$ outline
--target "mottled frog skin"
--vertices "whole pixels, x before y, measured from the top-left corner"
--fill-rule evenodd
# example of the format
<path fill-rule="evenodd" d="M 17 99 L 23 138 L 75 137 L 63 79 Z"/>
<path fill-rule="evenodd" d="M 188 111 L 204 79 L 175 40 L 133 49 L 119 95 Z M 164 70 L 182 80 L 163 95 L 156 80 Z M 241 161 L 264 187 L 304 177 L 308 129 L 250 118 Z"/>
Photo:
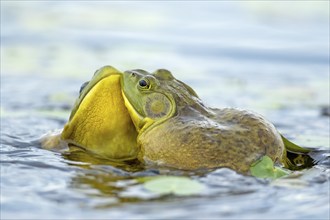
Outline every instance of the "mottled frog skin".
<path fill-rule="evenodd" d="M 72 151 L 79 149 L 106 159 L 114 161 L 125 161 L 138 160 L 143 164 L 156 164 L 164 166 L 187 170 L 205 169 L 223 167 L 230 168 L 244 174 L 249 174 L 250 166 L 264 156 L 270 157 L 275 164 L 292 169 L 300 168 L 306 158 L 300 155 L 310 152 L 293 144 L 280 135 L 273 125 L 260 115 L 250 111 L 233 108 L 214 109 L 205 106 L 191 87 L 173 77 L 168 70 L 160 69 L 152 73 L 139 69 L 121 72 L 110 66 L 106 66 L 96 71 L 91 81 L 83 85 L 70 117 L 61 134 L 44 141 L 44 147 L 48 149 L 55 148 L 64 143 Z M 291 159 L 299 159 L 297 163 Z M 296 157 L 297 151 L 300 156 Z"/>
<path fill-rule="evenodd" d="M 137 141 L 140 148 L 139 159 L 146 162 L 155 162 L 168 166 L 187 170 L 205 168 L 227 167 L 242 173 L 247 173 L 252 163 L 265 155 L 269 156 L 275 162 L 280 163 L 285 154 L 285 148 L 281 137 L 273 125 L 261 116 L 252 112 L 233 108 L 215 109 L 206 107 L 191 88 L 182 82 L 174 78 L 170 72 L 162 69 L 151 74 L 142 70 L 125 71 L 123 79 L 123 88 L 126 105 L 131 111 L 130 115 L 138 114 L 133 121 L 139 133 Z M 142 88 L 138 83 L 145 80 L 148 88 Z M 134 109 L 134 105 L 139 107 Z M 152 106 L 147 108 L 144 106 Z"/>

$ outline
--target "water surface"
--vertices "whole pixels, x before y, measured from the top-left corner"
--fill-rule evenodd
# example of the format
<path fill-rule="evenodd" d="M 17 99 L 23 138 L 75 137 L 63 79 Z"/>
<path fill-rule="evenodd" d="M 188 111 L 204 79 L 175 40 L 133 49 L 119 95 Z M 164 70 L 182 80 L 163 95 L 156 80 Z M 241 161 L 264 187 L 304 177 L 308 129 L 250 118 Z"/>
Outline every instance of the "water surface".
<path fill-rule="evenodd" d="M 218 169 L 208 173 L 197 173 L 159 169 L 142 170 L 137 167 L 121 168 L 106 164 L 92 164 L 58 153 L 40 149 L 36 141 L 44 134 L 63 127 L 68 118 L 72 105 L 82 83 L 90 79 L 95 70 L 104 65 L 112 65 L 121 70 L 141 68 L 150 71 L 160 68 L 167 68 L 178 78 L 192 86 L 208 106 L 217 107 L 237 107 L 249 109 L 261 113 L 274 123 L 281 133 L 301 145 L 329 150 L 329 116 L 323 115 L 321 109 L 329 105 L 329 2 L 249 2 L 245 1 L 193 2 L 178 1 L 170 2 L 100 2 L 76 1 L 65 2 L 1 1 L 1 213 L 0 219 L 52 219 L 56 218 L 103 219 L 221 219 L 329 219 L 329 164 L 324 163 L 285 179 L 270 181 L 243 176 L 228 169 Z M 205 185 L 204 191 L 199 195 L 183 197 L 172 195 L 162 196 L 146 191 L 136 178 L 161 174 L 184 175 Z"/>

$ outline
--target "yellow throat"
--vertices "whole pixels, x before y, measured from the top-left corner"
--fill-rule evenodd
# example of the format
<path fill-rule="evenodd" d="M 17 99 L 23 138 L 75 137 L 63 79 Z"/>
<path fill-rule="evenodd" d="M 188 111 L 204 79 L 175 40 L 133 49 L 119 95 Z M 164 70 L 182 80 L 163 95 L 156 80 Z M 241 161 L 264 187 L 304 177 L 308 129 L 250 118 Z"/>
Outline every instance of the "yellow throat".
<path fill-rule="evenodd" d="M 111 75 L 102 79 L 95 84 L 86 95 L 81 102 L 77 110 L 69 122 L 65 126 L 61 136 L 61 138 L 69 143 L 87 150 L 109 159 L 118 160 L 134 159 L 138 153 L 137 142 L 137 132 L 125 105 L 121 89 L 121 75 Z"/>

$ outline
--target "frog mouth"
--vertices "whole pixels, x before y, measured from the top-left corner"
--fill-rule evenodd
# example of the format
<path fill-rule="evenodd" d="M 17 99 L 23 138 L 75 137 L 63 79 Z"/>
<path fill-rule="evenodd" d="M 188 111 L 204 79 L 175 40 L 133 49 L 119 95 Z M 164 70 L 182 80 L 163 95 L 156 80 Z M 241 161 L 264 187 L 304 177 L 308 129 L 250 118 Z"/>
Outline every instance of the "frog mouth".
<path fill-rule="evenodd" d="M 69 121 L 65 126 L 60 137 L 70 145 L 73 145 L 94 153 L 104 158 L 115 160 L 125 160 L 135 158 L 138 152 L 137 143 L 137 132 L 131 118 L 125 105 L 121 90 L 121 85 L 122 73 L 112 67 L 106 66 L 97 71 L 93 78 L 83 90 L 77 100 L 71 113 Z"/>

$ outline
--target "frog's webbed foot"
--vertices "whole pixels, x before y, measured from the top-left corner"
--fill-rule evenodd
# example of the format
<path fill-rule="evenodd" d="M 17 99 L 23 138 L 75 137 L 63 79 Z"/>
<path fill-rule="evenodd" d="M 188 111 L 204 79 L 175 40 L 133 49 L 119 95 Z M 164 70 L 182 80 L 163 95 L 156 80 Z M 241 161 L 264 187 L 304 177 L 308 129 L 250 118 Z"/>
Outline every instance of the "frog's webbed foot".
<path fill-rule="evenodd" d="M 286 157 L 283 158 L 283 162 L 286 168 L 287 168 L 291 170 L 303 170 L 301 169 L 309 168 L 317 164 L 322 159 L 318 158 L 320 155 L 318 152 L 321 150 L 315 149 L 304 148 L 297 145 L 287 139 L 282 135 L 281 135 L 283 142 L 285 146 L 286 153 Z"/>

